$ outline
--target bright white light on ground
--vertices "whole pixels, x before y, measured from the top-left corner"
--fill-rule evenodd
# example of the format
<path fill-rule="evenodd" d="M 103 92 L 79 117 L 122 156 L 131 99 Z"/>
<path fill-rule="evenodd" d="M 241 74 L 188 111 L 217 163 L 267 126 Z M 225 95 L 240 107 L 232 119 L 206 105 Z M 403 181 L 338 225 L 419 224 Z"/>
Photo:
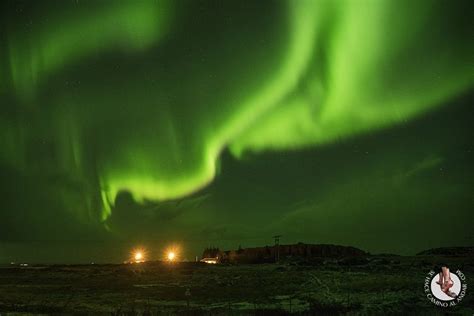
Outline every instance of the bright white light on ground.
<path fill-rule="evenodd" d="M 130 261 L 134 263 L 140 263 L 145 262 L 146 258 L 146 254 L 145 250 L 141 249 L 136 249 L 132 251 L 131 257 Z"/>
<path fill-rule="evenodd" d="M 137 252 L 134 257 L 136 261 L 139 261 L 143 259 L 143 254 L 141 252 Z"/>

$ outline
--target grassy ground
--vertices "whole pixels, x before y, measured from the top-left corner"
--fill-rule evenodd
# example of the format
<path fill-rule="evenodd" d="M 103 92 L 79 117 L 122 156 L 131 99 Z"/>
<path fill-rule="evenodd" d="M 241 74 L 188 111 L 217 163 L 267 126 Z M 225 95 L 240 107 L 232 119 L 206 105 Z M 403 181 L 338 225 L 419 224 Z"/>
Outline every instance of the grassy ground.
<path fill-rule="evenodd" d="M 159 315 L 163 314 L 206 315 L 250 314 L 269 315 L 303 314 L 314 315 L 340 314 L 351 315 L 381 314 L 428 315 L 445 314 L 474 315 L 474 294 L 468 286 L 471 279 L 474 288 L 474 259 L 462 257 L 441 258 L 432 256 L 420 257 L 377 256 L 354 260 L 318 260 L 302 262 L 288 261 L 278 264 L 246 265 L 208 265 L 189 263 L 169 264 L 156 262 L 128 265 L 105 265 L 6 267 L 0 269 L 0 314 L 11 313 L 104 313 L 116 315 Z M 424 279 L 428 272 L 441 262 L 448 262 L 453 267 L 460 268 L 467 277 L 468 288 L 466 296 L 460 304 L 454 308 L 442 309 L 429 302 L 423 291 Z"/>

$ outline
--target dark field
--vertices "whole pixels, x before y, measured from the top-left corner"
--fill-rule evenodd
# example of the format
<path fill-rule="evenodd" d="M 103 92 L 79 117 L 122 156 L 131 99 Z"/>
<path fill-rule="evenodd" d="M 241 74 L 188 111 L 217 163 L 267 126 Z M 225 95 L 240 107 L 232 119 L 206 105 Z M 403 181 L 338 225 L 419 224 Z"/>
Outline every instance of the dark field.
<path fill-rule="evenodd" d="M 342 260 L 318 260 L 255 265 L 210 265 L 190 263 L 171 264 L 158 262 L 124 265 L 67 265 L 18 267 L 6 266 L 0 269 L 0 314 L 17 313 L 38 313 L 47 314 L 56 313 L 85 314 L 98 313 L 118 315 L 166 315 L 171 314 L 194 315 L 260 314 L 273 315 L 295 314 L 312 315 L 340 314 L 353 315 L 380 314 L 399 314 L 428 315 L 439 314 L 474 315 L 474 298 L 470 283 L 474 278 L 474 263 L 472 258 L 462 257 L 441 258 L 432 256 L 414 257 L 384 256 L 373 256 L 366 258 L 357 258 Z M 453 270 L 459 268 L 464 272 L 468 286 L 466 295 L 458 306 L 446 309 L 434 306 L 426 297 L 423 291 L 424 278 L 431 269 L 435 269 L 439 262 L 448 262 Z"/>

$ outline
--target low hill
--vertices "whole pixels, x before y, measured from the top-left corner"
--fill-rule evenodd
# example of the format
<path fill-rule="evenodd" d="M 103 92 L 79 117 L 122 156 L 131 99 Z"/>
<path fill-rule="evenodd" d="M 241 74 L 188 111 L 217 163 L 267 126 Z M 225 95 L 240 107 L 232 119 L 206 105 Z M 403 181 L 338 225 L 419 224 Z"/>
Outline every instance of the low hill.
<path fill-rule="evenodd" d="M 419 256 L 439 255 L 450 256 L 474 256 L 474 247 L 442 247 L 438 248 L 435 248 L 422 251 L 416 254 Z"/>
<path fill-rule="evenodd" d="M 243 263 L 254 263 L 275 262 L 277 257 L 281 259 L 290 258 L 341 258 L 366 256 L 369 254 L 364 251 L 354 247 L 328 244 L 310 244 L 298 243 L 296 244 L 247 248 L 240 248 L 237 250 L 221 251 L 217 248 L 207 249 L 203 252 L 203 257 L 218 257 L 220 262 Z"/>

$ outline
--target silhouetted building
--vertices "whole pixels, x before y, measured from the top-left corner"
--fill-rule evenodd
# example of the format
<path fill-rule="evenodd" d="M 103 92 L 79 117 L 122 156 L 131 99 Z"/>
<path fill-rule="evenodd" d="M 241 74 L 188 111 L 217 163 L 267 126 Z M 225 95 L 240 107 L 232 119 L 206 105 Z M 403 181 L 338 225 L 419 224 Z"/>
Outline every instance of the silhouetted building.
<path fill-rule="evenodd" d="M 249 248 L 240 248 L 237 250 L 221 251 L 217 248 L 208 248 L 203 251 L 203 259 L 216 259 L 216 263 L 269 263 L 274 262 L 279 250 L 280 259 L 297 258 L 334 258 L 357 257 L 369 255 L 366 252 L 354 247 L 325 244 L 312 244 L 296 243 L 298 244 L 287 245 L 269 246 Z"/>
<path fill-rule="evenodd" d="M 202 262 L 210 264 L 214 264 L 219 263 L 222 257 L 221 250 L 220 252 L 219 248 L 211 247 L 210 248 L 206 248 L 203 252 L 202 259 L 199 261 Z"/>

